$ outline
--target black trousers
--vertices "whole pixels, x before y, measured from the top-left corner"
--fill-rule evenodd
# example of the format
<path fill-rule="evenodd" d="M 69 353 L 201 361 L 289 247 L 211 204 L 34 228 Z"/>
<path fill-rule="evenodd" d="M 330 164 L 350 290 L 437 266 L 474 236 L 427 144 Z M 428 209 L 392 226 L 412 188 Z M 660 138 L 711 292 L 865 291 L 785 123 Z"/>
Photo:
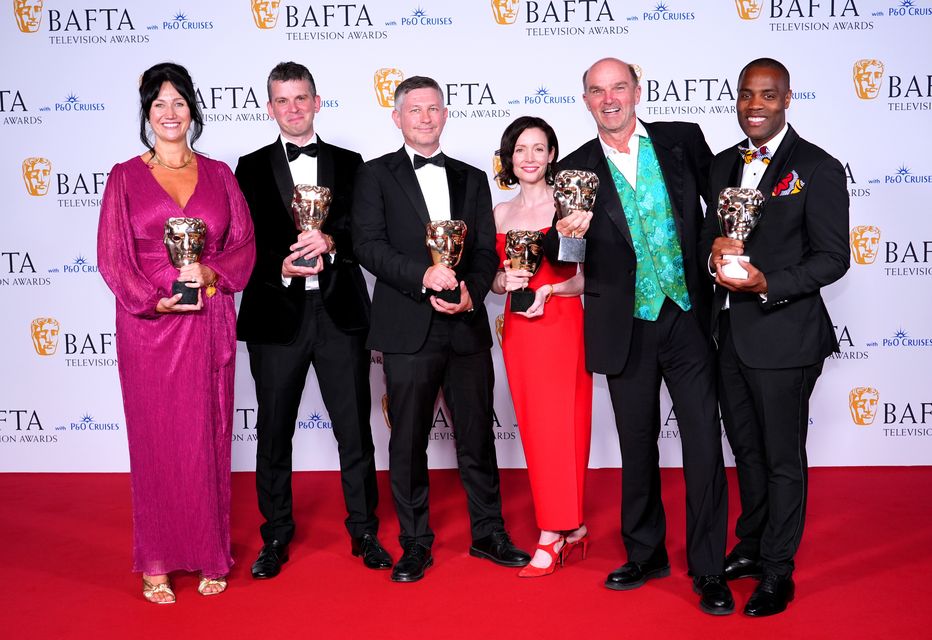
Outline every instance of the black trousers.
<path fill-rule="evenodd" d="M 303 321 L 293 342 L 287 345 L 247 343 L 258 403 L 256 482 L 259 507 L 265 521 L 261 526 L 262 539 L 267 543 L 277 539 L 286 544 L 293 538 L 295 526 L 292 510 L 292 443 L 300 403 L 310 365 L 314 366 L 323 401 L 329 415 L 338 446 L 343 494 L 348 515 L 344 524 L 352 537 L 378 532 L 378 521 L 375 515 L 378 497 L 370 416 L 371 402 L 369 380 L 370 352 L 365 349 L 365 333 L 345 333 L 333 323 L 325 309 L 320 292 L 310 290 L 306 293 Z"/>
<path fill-rule="evenodd" d="M 806 450 L 809 416 L 809 401 L 824 362 L 804 367 L 784 369 L 756 369 L 745 366 L 737 355 L 732 337 L 730 313 L 724 310 L 719 317 L 719 392 L 725 430 L 735 457 L 742 511 L 736 525 L 737 544 L 736 551 L 748 557 L 761 560 L 765 571 L 779 575 L 790 575 L 794 568 L 794 557 L 801 540 L 804 526 L 808 483 L 808 466 Z"/>
<path fill-rule="evenodd" d="M 435 313 L 424 345 L 418 352 L 411 354 L 382 354 L 386 376 L 391 434 L 389 447 L 391 487 L 401 530 L 399 540 L 403 546 L 413 541 L 430 548 L 435 537 L 429 525 L 429 486 L 427 450 L 438 392 L 442 391 L 452 419 L 460 478 L 466 492 L 472 538 L 476 539 L 504 529 L 492 417 L 494 374 L 490 350 L 458 355 L 451 346 L 452 333 L 458 320 Z"/>
<path fill-rule="evenodd" d="M 665 381 L 672 400 L 681 439 L 686 493 L 686 536 L 688 569 L 691 575 L 717 575 L 723 572 L 727 525 L 727 485 L 724 470 L 721 435 L 716 406 L 714 354 L 693 311 L 685 312 L 667 298 L 656 321 L 634 320 L 630 352 L 624 369 L 620 374 L 607 376 L 622 456 L 622 535 L 629 561 L 641 562 L 666 560 L 665 538 L 666 522 L 661 497 L 658 438 L 661 424 L 659 393 L 661 380 Z"/>

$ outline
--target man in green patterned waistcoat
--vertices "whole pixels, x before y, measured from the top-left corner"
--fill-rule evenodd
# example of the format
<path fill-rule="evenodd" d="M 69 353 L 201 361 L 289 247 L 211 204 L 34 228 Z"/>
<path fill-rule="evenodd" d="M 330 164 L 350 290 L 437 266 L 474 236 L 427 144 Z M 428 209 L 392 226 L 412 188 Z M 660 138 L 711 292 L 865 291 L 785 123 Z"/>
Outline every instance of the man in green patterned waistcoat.
<path fill-rule="evenodd" d="M 671 574 L 665 543 L 666 526 L 660 487 L 658 438 L 661 422 L 659 392 L 663 379 L 672 399 L 681 438 L 686 481 L 688 570 L 702 610 L 715 616 L 733 613 L 734 601 L 723 575 L 727 520 L 727 491 L 717 410 L 713 348 L 707 325 L 712 294 L 704 257 L 698 255 L 699 234 L 704 217 L 699 198 L 707 199 L 707 176 L 712 154 L 698 125 L 683 122 L 643 123 L 634 114 L 641 93 L 634 67 L 617 59 L 600 59 L 583 75 L 583 99 L 597 125 L 599 135 L 562 160 L 559 168 L 593 171 L 601 179 L 593 212 L 576 211 L 556 223 L 544 242 L 549 259 L 557 259 L 559 235 L 586 234 L 587 244 L 585 264 L 585 341 L 587 368 L 606 375 L 622 452 L 622 535 L 629 561 L 608 576 L 606 586 L 617 591 L 638 588 L 650 579 Z"/>

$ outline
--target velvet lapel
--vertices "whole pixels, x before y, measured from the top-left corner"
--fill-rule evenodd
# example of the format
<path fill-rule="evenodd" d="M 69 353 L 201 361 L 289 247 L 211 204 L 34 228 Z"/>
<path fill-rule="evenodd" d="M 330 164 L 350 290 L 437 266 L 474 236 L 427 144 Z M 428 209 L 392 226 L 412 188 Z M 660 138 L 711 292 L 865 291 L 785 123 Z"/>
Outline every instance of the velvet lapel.
<path fill-rule="evenodd" d="M 279 138 L 271 147 L 269 160 L 278 190 L 287 215 L 291 217 L 291 205 L 293 197 L 294 187 L 293 181 L 285 152 Z"/>
<path fill-rule="evenodd" d="M 425 225 L 431 222 L 427 207 L 413 168 L 411 161 L 403 147 L 388 160 L 389 169 L 404 193 L 411 203 L 414 211 Z"/>
<path fill-rule="evenodd" d="M 605 211 L 609 218 L 617 227 L 629 246 L 633 249 L 633 243 L 621 201 L 599 139 L 597 137 L 590 145 L 587 169 L 596 173 L 600 182 L 600 188 L 597 195 L 596 212 L 600 207 Z"/>
<path fill-rule="evenodd" d="M 764 198 L 761 208 L 761 217 L 766 213 L 766 206 L 772 196 L 774 185 L 788 173 L 789 161 L 800 138 L 790 126 L 762 177 L 758 187 Z"/>
<path fill-rule="evenodd" d="M 672 141 L 663 135 L 663 131 L 647 123 L 643 123 L 650 137 L 663 177 L 677 231 L 681 242 L 683 238 L 682 220 L 683 210 L 683 182 L 685 174 L 684 164 L 684 152 L 682 144 L 678 141 Z"/>

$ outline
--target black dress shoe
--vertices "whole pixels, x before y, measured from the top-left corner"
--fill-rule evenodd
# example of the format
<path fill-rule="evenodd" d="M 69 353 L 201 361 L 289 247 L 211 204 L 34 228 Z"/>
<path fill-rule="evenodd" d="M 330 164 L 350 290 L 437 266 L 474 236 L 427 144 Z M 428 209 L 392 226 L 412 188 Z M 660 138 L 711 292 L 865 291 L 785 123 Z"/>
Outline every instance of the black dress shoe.
<path fill-rule="evenodd" d="M 733 551 L 725 557 L 724 576 L 727 580 L 733 580 L 747 577 L 760 578 L 763 572 L 761 564 L 759 560 L 754 560 L 735 551 Z"/>
<path fill-rule="evenodd" d="M 663 558 L 662 562 L 653 561 L 644 563 L 629 561 L 610 574 L 606 580 L 605 585 L 608 589 L 623 591 L 638 588 L 650 579 L 666 577 L 670 575 L 670 566 L 667 559 Z"/>
<path fill-rule="evenodd" d="M 528 564 L 531 558 L 529 554 L 517 548 L 512 542 L 508 534 L 504 531 L 498 531 L 479 539 L 474 540 L 469 550 L 471 556 L 488 559 L 497 564 L 508 567 L 522 567 Z"/>
<path fill-rule="evenodd" d="M 693 589 L 700 597 L 699 605 L 701 610 L 712 615 L 727 615 L 734 612 L 734 599 L 723 575 L 707 575 L 693 578 Z"/>
<path fill-rule="evenodd" d="M 392 559 L 388 552 L 383 548 L 375 534 L 370 533 L 366 533 L 357 538 L 352 538 L 352 555 L 356 557 L 362 557 L 364 565 L 368 568 L 377 570 L 384 569 L 390 569 L 393 564 Z"/>
<path fill-rule="evenodd" d="M 260 551 L 257 559 L 253 564 L 251 570 L 253 578 L 258 579 L 266 579 L 274 577 L 280 573 L 281 567 L 288 559 L 287 545 L 276 540 L 270 543 L 264 544 Z"/>
<path fill-rule="evenodd" d="M 763 617 L 781 613 L 786 609 L 788 602 L 793 600 L 795 593 L 795 586 L 791 576 L 781 576 L 769 574 L 765 574 L 744 608 L 744 614 L 753 617 Z"/>
<path fill-rule="evenodd" d="M 424 577 L 425 570 L 431 566 L 433 562 L 431 550 L 427 547 L 414 542 L 409 542 L 404 548 L 403 555 L 395 565 L 392 571 L 391 580 L 397 582 L 414 582 L 419 580 Z"/>

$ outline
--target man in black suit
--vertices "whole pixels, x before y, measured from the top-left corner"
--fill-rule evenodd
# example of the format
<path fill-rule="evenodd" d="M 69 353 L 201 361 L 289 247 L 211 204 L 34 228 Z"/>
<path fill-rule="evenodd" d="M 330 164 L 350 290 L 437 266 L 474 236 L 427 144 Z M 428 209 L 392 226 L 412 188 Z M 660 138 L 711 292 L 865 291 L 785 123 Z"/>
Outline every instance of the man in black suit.
<path fill-rule="evenodd" d="M 720 401 L 727 436 L 735 456 L 742 510 L 735 529 L 739 542 L 726 559 L 725 572 L 728 579 L 764 575 L 744 610 L 747 615 L 762 616 L 782 612 L 794 595 L 793 559 L 802 537 L 807 491 L 806 443 L 809 399 L 826 357 L 838 348 L 832 324 L 819 290 L 842 277 L 849 267 L 848 228 L 848 196 L 843 165 L 821 149 L 804 140 L 786 123 L 785 112 L 791 101 L 789 72 L 779 61 L 765 58 L 751 61 L 738 76 L 737 119 L 747 139 L 715 156 L 709 181 L 713 196 L 726 186 L 760 189 L 764 199 L 758 224 L 745 242 L 721 236 L 714 199 L 710 202 L 702 237 L 717 285 L 711 325 L 718 330 Z M 722 271 L 727 257 L 746 253 L 750 262 L 740 262 L 747 274 L 746 280 L 727 276 Z"/>
<path fill-rule="evenodd" d="M 550 259 L 557 259 L 559 236 L 586 234 L 584 325 L 587 368 L 606 375 L 622 453 L 622 534 L 629 561 L 608 576 L 606 587 L 625 591 L 671 573 L 665 543 L 665 516 L 661 501 L 658 438 L 661 421 L 659 395 L 661 380 L 665 381 L 674 405 L 682 443 L 687 505 L 687 561 L 702 610 L 715 616 L 733 612 L 733 598 L 722 575 L 727 525 L 727 492 L 716 406 L 713 350 L 706 320 L 711 296 L 705 257 L 697 256 L 703 215 L 698 198 L 705 198 L 710 152 L 699 126 L 687 122 L 642 123 L 634 115 L 641 91 L 633 66 L 611 57 L 594 63 L 583 76 L 584 100 L 598 127 L 598 136 L 562 160 L 559 168 L 593 171 L 600 179 L 594 212 L 575 211 L 558 221 L 546 236 L 545 249 Z"/>
<path fill-rule="evenodd" d="M 421 579 L 432 562 L 431 547 L 434 537 L 428 521 L 428 477 L 427 448 L 435 401 L 441 388 L 452 416 L 460 476 L 467 494 L 472 538 L 471 554 L 507 566 L 524 566 L 530 559 L 526 553 L 515 548 L 504 528 L 492 423 L 493 375 L 491 356 L 492 336 L 483 302 L 498 267 L 488 178 L 482 171 L 442 154 L 439 141 L 447 116 L 440 87 L 433 79 L 414 75 L 397 86 L 392 117 L 406 142 L 401 149 L 365 163 L 357 177 L 352 219 L 355 250 L 361 264 L 377 278 L 373 294 L 372 318 L 367 347 L 382 351 L 387 384 L 389 417 L 392 429 L 390 443 L 390 475 L 394 500 L 401 527 L 400 540 L 404 553 L 392 572 L 393 581 L 412 582 Z M 427 223 L 447 219 L 463 220 L 468 226 L 461 260 L 454 270 L 442 264 L 434 265 L 425 242 Z M 459 289 L 459 302 L 444 301 L 436 292 Z"/>
<path fill-rule="evenodd" d="M 256 482 L 260 510 L 265 520 L 260 529 L 264 544 L 252 569 L 253 578 L 273 578 L 288 558 L 288 545 L 296 530 L 292 510 L 292 438 L 309 367 L 313 363 L 338 446 L 343 493 L 348 514 L 345 523 L 351 538 L 351 550 L 371 569 L 388 569 L 393 561 L 377 540 L 378 521 L 375 514 L 378 498 L 370 421 L 369 354 L 364 343 L 370 304 L 365 282 L 353 253 L 349 220 L 355 175 L 363 160 L 358 153 L 325 143 L 316 136 L 312 122 L 321 105 L 312 76 L 305 66 L 289 61 L 276 66 L 268 77 L 269 113 L 279 125 L 281 135 L 273 143 L 239 159 L 236 176 L 250 208 L 256 230 L 257 263 L 244 292 L 237 325 L 238 338 L 247 342 L 258 405 Z M 290 205 L 295 184 L 319 185 L 331 189 L 332 200 L 323 230 L 297 232 Z M 300 257 L 319 256 L 315 266 L 297 266 L 293 261 Z"/>

